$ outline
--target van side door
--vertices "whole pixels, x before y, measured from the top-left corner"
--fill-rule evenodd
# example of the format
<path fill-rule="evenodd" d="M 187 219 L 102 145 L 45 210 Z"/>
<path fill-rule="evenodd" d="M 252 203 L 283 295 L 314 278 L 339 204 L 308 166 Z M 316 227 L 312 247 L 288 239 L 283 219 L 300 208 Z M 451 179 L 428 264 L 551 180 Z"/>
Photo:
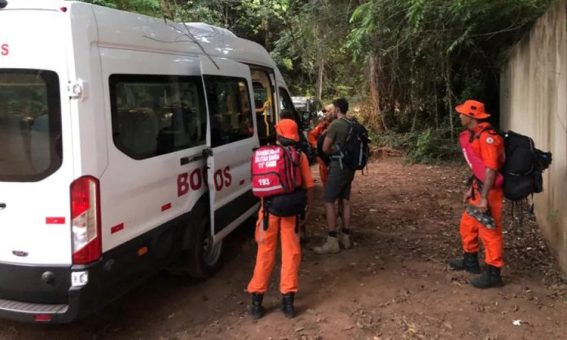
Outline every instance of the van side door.
<path fill-rule="evenodd" d="M 250 161 L 253 150 L 259 146 L 257 131 L 257 125 L 254 113 L 255 109 L 252 93 L 252 86 L 250 68 L 243 64 L 226 59 L 201 57 L 201 67 L 208 108 L 209 118 L 207 141 L 209 147 L 207 161 L 207 174 L 210 199 L 211 225 L 211 234 L 215 242 L 222 239 L 247 218 L 257 211 L 258 201 L 251 193 L 250 168 Z"/>

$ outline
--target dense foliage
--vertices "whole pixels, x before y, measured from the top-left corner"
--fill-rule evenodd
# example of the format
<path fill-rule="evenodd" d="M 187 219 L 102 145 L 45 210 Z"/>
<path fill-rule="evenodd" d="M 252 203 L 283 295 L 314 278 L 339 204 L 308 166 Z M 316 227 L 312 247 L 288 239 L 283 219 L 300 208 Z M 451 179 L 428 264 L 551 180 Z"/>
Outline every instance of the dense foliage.
<path fill-rule="evenodd" d="M 180 21 L 201 21 L 226 27 L 242 37 L 256 41 L 265 46 L 279 65 L 294 94 L 328 98 L 346 96 L 360 103 L 359 116 L 378 134 L 378 142 L 393 145 L 394 135 L 405 141 L 411 153 L 422 150 L 414 158 L 419 161 L 441 158 L 446 154 L 444 148 L 427 145 L 453 143 L 457 118 L 453 111 L 455 103 L 471 97 L 484 100 L 497 121 L 499 94 L 499 71 L 509 49 L 547 8 L 551 0 L 279 0 L 88 0 L 94 3 Z"/>

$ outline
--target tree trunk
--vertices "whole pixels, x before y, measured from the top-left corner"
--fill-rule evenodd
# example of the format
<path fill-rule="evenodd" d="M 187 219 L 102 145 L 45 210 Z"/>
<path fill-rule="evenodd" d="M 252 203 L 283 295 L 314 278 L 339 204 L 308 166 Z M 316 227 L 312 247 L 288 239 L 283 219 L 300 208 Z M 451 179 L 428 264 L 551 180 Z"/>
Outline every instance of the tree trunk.
<path fill-rule="evenodd" d="M 267 17 L 266 16 L 263 20 L 263 28 L 265 33 L 264 38 L 264 47 L 269 51 L 270 51 L 270 47 L 269 46 L 270 42 L 269 27 L 269 22 Z"/>
<path fill-rule="evenodd" d="M 380 105 L 380 98 L 379 83 L 378 78 L 379 76 L 378 57 L 372 53 L 369 57 L 369 62 L 368 73 L 370 88 L 371 99 L 372 109 L 372 115 L 377 132 L 381 132 L 385 131 L 386 127 L 383 120 Z"/>
<path fill-rule="evenodd" d="M 320 56 L 320 58 L 318 64 L 318 72 L 316 88 L 316 98 L 320 100 L 322 99 L 323 86 L 324 76 L 325 61 L 323 56 Z"/>
<path fill-rule="evenodd" d="M 455 126 L 454 128 L 453 111 L 453 105 L 452 100 L 453 94 L 451 84 L 451 72 L 449 58 L 448 56 L 445 62 L 444 75 L 446 87 L 446 95 L 445 99 L 448 111 L 451 136 L 452 140 L 454 137 L 454 132 Z"/>

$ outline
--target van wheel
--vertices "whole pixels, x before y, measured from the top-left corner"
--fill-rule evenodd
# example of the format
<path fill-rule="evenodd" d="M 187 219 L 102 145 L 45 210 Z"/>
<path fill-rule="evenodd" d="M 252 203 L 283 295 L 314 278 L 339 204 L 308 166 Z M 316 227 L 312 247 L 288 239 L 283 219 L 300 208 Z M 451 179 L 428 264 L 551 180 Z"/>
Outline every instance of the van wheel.
<path fill-rule="evenodd" d="M 219 270 L 222 263 L 223 245 L 223 240 L 219 241 L 214 245 L 209 226 L 210 225 L 208 216 L 206 217 L 202 217 L 191 238 L 190 248 L 188 251 L 188 263 L 187 270 L 189 275 L 196 278 L 207 278 L 211 276 Z"/>

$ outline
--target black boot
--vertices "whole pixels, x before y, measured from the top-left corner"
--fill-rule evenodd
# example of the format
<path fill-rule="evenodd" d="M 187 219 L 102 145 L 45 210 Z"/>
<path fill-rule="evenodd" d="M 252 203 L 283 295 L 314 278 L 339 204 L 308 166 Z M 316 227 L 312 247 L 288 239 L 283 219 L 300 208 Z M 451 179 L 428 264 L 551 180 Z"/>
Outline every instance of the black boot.
<path fill-rule="evenodd" d="M 257 320 L 257 319 L 261 318 L 264 314 L 264 310 L 262 306 L 263 298 L 263 294 L 257 293 L 252 293 L 252 301 L 249 312 L 253 319 Z"/>
<path fill-rule="evenodd" d="M 503 281 L 501 277 L 501 269 L 490 265 L 488 265 L 486 271 L 481 275 L 471 280 L 472 285 L 477 288 L 483 289 L 495 287 L 501 287 L 504 285 Z"/>
<path fill-rule="evenodd" d="M 449 267 L 453 270 L 458 271 L 462 271 L 464 270 L 471 273 L 477 274 L 481 274 L 481 269 L 478 260 L 478 253 L 464 253 L 463 259 L 454 259 L 449 261 Z"/>
<path fill-rule="evenodd" d="M 288 319 L 289 318 L 293 318 L 297 315 L 296 314 L 294 306 L 294 299 L 295 293 L 289 293 L 285 294 L 282 294 L 282 303 L 281 307 L 282 311 Z"/>

